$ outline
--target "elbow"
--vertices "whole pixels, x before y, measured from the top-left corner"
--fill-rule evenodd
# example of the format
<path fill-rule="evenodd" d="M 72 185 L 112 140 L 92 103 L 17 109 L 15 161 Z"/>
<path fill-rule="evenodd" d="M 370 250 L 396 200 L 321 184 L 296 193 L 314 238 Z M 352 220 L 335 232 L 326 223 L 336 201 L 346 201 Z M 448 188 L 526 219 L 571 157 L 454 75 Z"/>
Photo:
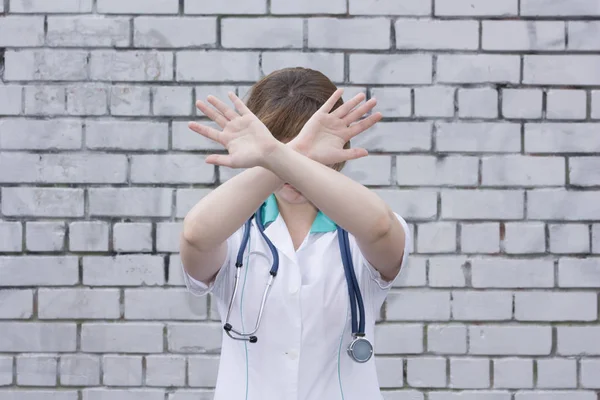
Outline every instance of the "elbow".
<path fill-rule="evenodd" d="M 384 238 L 390 234 L 393 228 L 393 219 L 395 219 L 395 216 L 391 210 L 387 209 L 381 214 L 381 216 L 375 220 L 371 232 L 371 241 L 376 242 Z"/>
<path fill-rule="evenodd" d="M 190 221 L 186 219 L 183 224 L 183 229 L 181 235 L 181 239 L 182 245 L 190 246 L 194 248 L 199 251 L 204 251 L 206 240 L 202 233 L 202 229 L 198 229 L 198 227 Z"/>

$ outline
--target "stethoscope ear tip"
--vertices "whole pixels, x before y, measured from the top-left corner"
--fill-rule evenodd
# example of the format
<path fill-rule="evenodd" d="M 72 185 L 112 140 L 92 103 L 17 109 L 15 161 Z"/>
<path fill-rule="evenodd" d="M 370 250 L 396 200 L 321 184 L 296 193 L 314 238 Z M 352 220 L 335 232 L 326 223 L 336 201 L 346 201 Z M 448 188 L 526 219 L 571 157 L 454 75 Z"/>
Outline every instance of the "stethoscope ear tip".
<path fill-rule="evenodd" d="M 252 343 L 256 343 L 258 339 L 257 338 L 256 336 L 252 336 L 249 338 L 249 342 Z"/>

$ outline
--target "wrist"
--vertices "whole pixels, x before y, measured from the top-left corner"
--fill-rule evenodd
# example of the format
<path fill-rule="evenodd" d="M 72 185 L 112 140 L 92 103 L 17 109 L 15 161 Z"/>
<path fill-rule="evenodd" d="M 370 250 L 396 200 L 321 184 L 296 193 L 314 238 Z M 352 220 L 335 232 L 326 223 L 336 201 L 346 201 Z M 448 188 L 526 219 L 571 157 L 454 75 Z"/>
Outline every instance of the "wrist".
<path fill-rule="evenodd" d="M 272 146 L 269 147 L 262 158 L 261 157 L 261 162 L 259 166 L 264 168 L 273 172 L 272 169 L 273 162 L 280 157 L 284 153 L 287 151 L 295 151 L 293 147 L 287 144 L 282 143 L 278 141 L 275 141 Z"/>

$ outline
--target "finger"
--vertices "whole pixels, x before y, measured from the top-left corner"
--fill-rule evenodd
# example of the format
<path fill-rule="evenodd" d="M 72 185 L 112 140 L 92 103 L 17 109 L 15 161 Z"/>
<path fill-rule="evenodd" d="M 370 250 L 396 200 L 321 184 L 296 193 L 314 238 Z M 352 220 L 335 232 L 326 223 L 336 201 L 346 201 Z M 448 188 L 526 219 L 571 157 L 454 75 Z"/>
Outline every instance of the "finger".
<path fill-rule="evenodd" d="M 382 114 L 379 112 L 377 112 L 362 120 L 355 124 L 350 126 L 349 131 L 349 135 L 348 140 L 366 130 L 382 119 Z"/>
<path fill-rule="evenodd" d="M 228 167 L 232 167 L 232 161 L 230 156 L 228 155 L 223 155 L 214 154 L 210 155 L 205 158 L 205 162 L 209 164 L 223 166 Z"/>
<path fill-rule="evenodd" d="M 373 98 L 361 105 L 352 111 L 343 118 L 343 121 L 348 125 L 356 121 L 373 109 L 377 103 L 377 99 Z"/>
<path fill-rule="evenodd" d="M 362 148 L 352 148 L 350 149 L 346 149 L 342 150 L 342 159 L 346 161 L 352 160 L 364 157 L 368 155 L 368 151 L 366 149 Z"/>
<path fill-rule="evenodd" d="M 230 99 L 233 103 L 234 104 L 236 109 L 241 115 L 252 114 L 252 113 L 238 96 L 233 93 L 234 92 L 229 92 L 228 94 Z"/>
<path fill-rule="evenodd" d="M 366 96 L 364 93 L 359 93 L 347 102 L 345 103 L 333 112 L 332 114 L 338 116 L 336 117 L 342 118 L 346 116 L 350 111 L 363 101 Z"/>
<path fill-rule="evenodd" d="M 335 104 L 342 95 L 343 93 L 343 89 L 341 88 L 335 91 L 332 95 L 323 105 L 319 110 L 320 112 L 329 113 Z"/>
<path fill-rule="evenodd" d="M 224 145 L 221 140 L 221 132 L 213 128 L 195 122 L 191 122 L 187 125 L 190 129 L 199 134 L 222 145 Z"/>
<path fill-rule="evenodd" d="M 219 125 L 223 129 L 229 120 L 222 114 L 213 108 L 210 107 L 205 103 L 199 100 L 196 103 L 196 107 L 209 118 Z"/>
<path fill-rule="evenodd" d="M 220 111 L 222 114 L 230 120 L 232 120 L 240 116 L 226 104 L 214 96 L 210 95 L 209 97 L 208 95 L 207 101 Z"/>

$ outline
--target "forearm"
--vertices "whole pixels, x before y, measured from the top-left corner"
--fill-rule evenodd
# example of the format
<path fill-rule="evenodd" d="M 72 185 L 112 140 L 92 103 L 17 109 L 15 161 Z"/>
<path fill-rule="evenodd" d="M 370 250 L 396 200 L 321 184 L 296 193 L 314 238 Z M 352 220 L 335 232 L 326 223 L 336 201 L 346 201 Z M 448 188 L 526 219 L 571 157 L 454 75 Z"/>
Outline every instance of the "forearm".
<path fill-rule="evenodd" d="M 342 174 L 330 168 L 312 160 L 283 146 L 278 145 L 266 158 L 263 166 L 273 172 L 283 181 L 291 184 L 319 209 L 339 225 L 351 233 L 360 241 L 367 243 L 376 241 L 391 230 L 392 212 L 381 198 L 367 188 Z"/>

